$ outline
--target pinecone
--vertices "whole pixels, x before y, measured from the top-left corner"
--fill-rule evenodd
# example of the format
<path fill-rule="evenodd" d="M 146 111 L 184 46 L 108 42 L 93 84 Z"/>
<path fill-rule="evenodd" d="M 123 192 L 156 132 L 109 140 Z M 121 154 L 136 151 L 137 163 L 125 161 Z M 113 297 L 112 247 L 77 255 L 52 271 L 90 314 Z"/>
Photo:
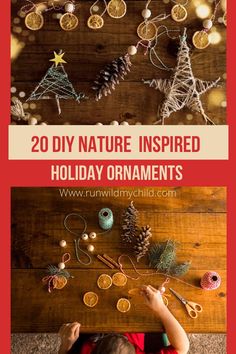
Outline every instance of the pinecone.
<path fill-rule="evenodd" d="M 123 214 L 122 229 L 123 231 L 121 235 L 123 242 L 128 243 L 132 243 L 133 241 L 136 237 L 138 229 L 137 224 L 138 212 L 136 208 L 134 206 L 132 201 L 129 206 Z"/>
<path fill-rule="evenodd" d="M 116 85 L 119 84 L 119 79 L 120 79 L 124 80 L 124 78 L 130 70 L 131 63 L 130 58 L 128 54 L 125 54 L 127 55 L 115 59 L 110 63 L 106 65 L 104 69 L 100 71 L 100 72 L 97 76 L 92 88 L 94 91 L 95 89 L 96 97 L 96 101 L 100 100 L 103 96 L 103 95 L 106 96 L 111 93 L 111 89 L 113 89 L 114 90 Z"/>
<path fill-rule="evenodd" d="M 152 237 L 151 229 L 149 225 L 148 225 L 144 227 L 143 226 L 140 233 L 136 239 L 136 241 L 134 247 L 134 251 L 136 256 L 137 262 L 146 254 L 149 248 L 150 242 L 149 243 L 149 238 Z"/>

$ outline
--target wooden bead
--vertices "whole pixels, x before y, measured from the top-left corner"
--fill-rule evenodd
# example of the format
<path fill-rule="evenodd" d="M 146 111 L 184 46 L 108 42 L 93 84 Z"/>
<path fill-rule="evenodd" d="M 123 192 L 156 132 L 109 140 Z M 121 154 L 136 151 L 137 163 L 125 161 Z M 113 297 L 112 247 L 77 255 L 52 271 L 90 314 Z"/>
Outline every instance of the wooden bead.
<path fill-rule="evenodd" d="M 87 233 L 83 233 L 85 234 L 82 234 L 81 238 L 83 238 L 81 239 L 85 241 L 88 240 L 88 236 L 89 237 Z"/>
<path fill-rule="evenodd" d="M 91 244 L 90 243 L 87 247 L 87 250 L 92 253 L 93 252 L 94 252 L 95 247 Z"/>
<path fill-rule="evenodd" d="M 28 125 L 37 125 L 38 122 L 36 118 L 34 117 L 30 117 L 28 120 Z"/>
<path fill-rule="evenodd" d="M 96 237 L 97 236 L 95 232 L 91 232 L 89 235 L 90 240 L 91 239 L 95 239 Z"/>
<path fill-rule="evenodd" d="M 124 121 L 119 124 L 121 125 L 125 125 L 126 126 L 130 124 L 126 121 Z"/>
<path fill-rule="evenodd" d="M 41 125 L 47 125 L 47 123 L 46 122 L 42 122 L 42 123 L 39 124 Z"/>
<path fill-rule="evenodd" d="M 115 120 L 111 122 L 110 125 L 118 126 L 119 125 L 118 121 L 115 121 Z"/>
<path fill-rule="evenodd" d="M 203 26 L 204 28 L 209 30 L 210 29 L 212 28 L 213 24 L 213 22 L 209 19 L 207 19 L 203 21 Z"/>
<path fill-rule="evenodd" d="M 99 126 L 103 125 L 104 124 L 99 122 L 97 123 L 95 124 Z"/>
<path fill-rule="evenodd" d="M 132 45 L 128 47 L 128 54 L 131 55 L 136 55 L 137 54 L 137 50 L 136 46 Z"/>
<path fill-rule="evenodd" d="M 61 248 L 62 247 L 63 248 L 67 246 L 67 244 L 65 240 L 61 240 L 59 244 Z"/>
<path fill-rule="evenodd" d="M 65 263 L 64 262 L 60 262 L 58 265 L 59 270 L 61 270 L 65 269 Z"/>
<path fill-rule="evenodd" d="M 151 10 L 149 9 L 144 9 L 142 12 L 142 17 L 145 19 L 147 19 L 151 17 Z"/>
<path fill-rule="evenodd" d="M 160 287 L 159 290 L 161 294 L 164 294 L 166 290 L 165 287 Z"/>
<path fill-rule="evenodd" d="M 71 2 L 69 2 L 65 4 L 65 12 L 72 13 L 75 11 L 75 5 Z"/>

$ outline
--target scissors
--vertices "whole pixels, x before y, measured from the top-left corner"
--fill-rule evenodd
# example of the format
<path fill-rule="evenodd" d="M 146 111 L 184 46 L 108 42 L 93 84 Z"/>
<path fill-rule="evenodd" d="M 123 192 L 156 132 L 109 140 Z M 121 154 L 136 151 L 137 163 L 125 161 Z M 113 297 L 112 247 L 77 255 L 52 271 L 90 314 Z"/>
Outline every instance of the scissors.
<path fill-rule="evenodd" d="M 194 319 L 198 317 L 198 313 L 202 312 L 203 310 L 202 306 L 194 302 L 188 301 L 181 296 L 181 295 L 176 292 L 171 288 L 170 289 L 170 290 L 185 306 L 189 316 Z"/>

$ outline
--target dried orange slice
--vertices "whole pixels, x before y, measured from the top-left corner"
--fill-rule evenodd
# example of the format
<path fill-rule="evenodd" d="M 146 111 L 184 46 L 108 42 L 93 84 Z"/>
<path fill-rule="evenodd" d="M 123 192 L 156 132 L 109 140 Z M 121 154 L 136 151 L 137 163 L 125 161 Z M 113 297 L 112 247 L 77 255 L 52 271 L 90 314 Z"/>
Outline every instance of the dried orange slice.
<path fill-rule="evenodd" d="M 172 7 L 171 14 L 172 19 L 177 22 L 181 22 L 185 20 L 187 17 L 187 12 L 186 8 L 183 5 L 177 4 L 176 5 Z"/>
<path fill-rule="evenodd" d="M 89 307 L 93 307 L 97 305 L 98 301 L 98 295 L 96 293 L 92 292 L 88 292 L 84 294 L 83 299 L 84 304 Z"/>
<path fill-rule="evenodd" d="M 130 310 L 131 306 L 130 301 L 128 299 L 124 298 L 120 298 L 117 303 L 117 310 L 123 313 L 128 312 Z"/>
<path fill-rule="evenodd" d="M 65 13 L 65 14 L 61 16 L 60 21 L 60 25 L 63 30 L 68 31 L 74 30 L 78 25 L 79 23 L 77 16 L 76 16 L 72 13 Z"/>
<path fill-rule="evenodd" d="M 127 10 L 127 6 L 124 0 L 112 0 L 108 3 L 107 7 L 107 11 L 110 17 L 115 18 L 121 18 L 124 16 L 125 16 Z"/>
<path fill-rule="evenodd" d="M 36 12 L 29 12 L 25 18 L 25 24 L 27 28 L 31 30 L 36 31 L 42 28 L 44 23 L 44 19 L 42 15 L 40 13 Z"/>
<path fill-rule="evenodd" d="M 101 274 L 98 279 L 97 282 L 98 287 L 101 289 L 106 289 L 110 288 L 112 284 L 112 280 L 110 276 L 106 274 Z"/>
<path fill-rule="evenodd" d="M 223 22 L 226 27 L 227 25 L 227 13 L 225 12 L 223 16 Z"/>
<path fill-rule="evenodd" d="M 65 277 L 61 275 L 59 276 L 57 276 L 53 278 L 53 288 L 56 289 L 60 289 L 64 288 L 67 283 L 67 281 L 66 277 Z"/>
<path fill-rule="evenodd" d="M 95 14 L 90 16 L 87 22 L 88 27 L 95 30 L 98 29 L 102 28 L 104 24 L 104 22 L 103 18 L 99 15 L 98 15 Z"/>
<path fill-rule="evenodd" d="M 194 33 L 192 40 L 194 46 L 198 49 L 205 49 L 210 43 L 208 33 L 207 33 L 204 31 L 198 31 Z"/>
<path fill-rule="evenodd" d="M 140 38 L 144 40 L 153 40 L 156 36 L 157 32 L 157 28 L 155 24 L 151 22 L 143 22 L 138 26 L 137 31 L 137 33 Z"/>
<path fill-rule="evenodd" d="M 123 273 L 119 272 L 114 274 L 113 273 L 112 279 L 112 283 L 117 286 L 125 286 L 127 282 L 127 278 Z"/>

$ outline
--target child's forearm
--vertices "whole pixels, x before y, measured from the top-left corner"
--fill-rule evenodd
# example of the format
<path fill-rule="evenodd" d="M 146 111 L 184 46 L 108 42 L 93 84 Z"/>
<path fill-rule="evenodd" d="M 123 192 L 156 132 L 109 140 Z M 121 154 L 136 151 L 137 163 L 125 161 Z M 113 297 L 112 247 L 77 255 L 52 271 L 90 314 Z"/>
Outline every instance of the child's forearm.
<path fill-rule="evenodd" d="M 187 336 L 183 328 L 182 327 L 166 306 L 163 306 L 163 307 L 160 312 L 159 310 L 156 314 L 160 319 L 164 327 L 167 334 L 169 340 L 171 344 L 179 354 L 185 354 L 188 352 L 189 348 L 189 341 Z"/>

